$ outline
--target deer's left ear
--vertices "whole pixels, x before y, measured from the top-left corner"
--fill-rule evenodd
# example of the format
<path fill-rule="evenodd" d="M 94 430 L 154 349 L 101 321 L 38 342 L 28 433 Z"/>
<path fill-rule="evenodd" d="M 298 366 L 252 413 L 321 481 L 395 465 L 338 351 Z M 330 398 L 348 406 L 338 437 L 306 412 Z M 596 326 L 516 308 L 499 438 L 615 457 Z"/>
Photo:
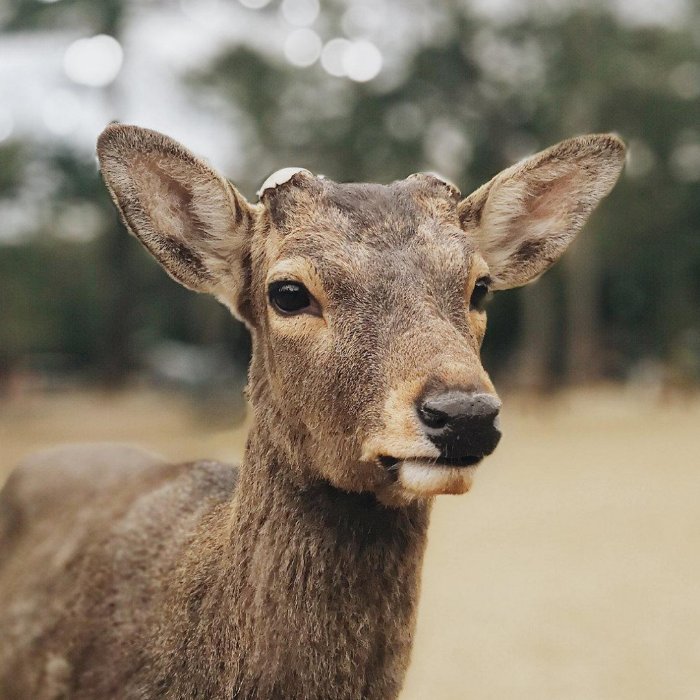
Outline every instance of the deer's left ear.
<path fill-rule="evenodd" d="M 504 289 L 523 285 L 536 279 L 558 259 L 580 230 L 595 207 L 611 191 L 623 168 L 625 147 L 621 140 L 612 134 L 583 136 L 564 141 L 505 170 L 459 203 L 459 215 L 463 228 L 477 237 L 480 252 L 489 266 L 494 289 Z"/>

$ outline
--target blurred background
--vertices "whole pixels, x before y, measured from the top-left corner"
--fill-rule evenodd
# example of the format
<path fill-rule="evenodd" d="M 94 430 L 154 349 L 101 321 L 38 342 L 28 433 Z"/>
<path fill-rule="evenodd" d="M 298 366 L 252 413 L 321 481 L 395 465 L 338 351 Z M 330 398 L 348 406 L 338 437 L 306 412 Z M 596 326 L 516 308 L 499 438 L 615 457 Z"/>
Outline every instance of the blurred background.
<path fill-rule="evenodd" d="M 424 169 L 440 172 L 468 192 L 511 163 L 569 135 L 615 130 L 630 146 L 626 173 L 561 264 L 529 288 L 496 295 L 490 307 L 485 362 L 507 400 L 505 439 L 497 454 L 484 465 L 474 495 L 438 504 L 429 549 L 417 644 L 404 698 L 697 698 L 700 651 L 700 514 L 700 402 L 695 394 L 700 378 L 700 3 L 696 0 L 54 0 L 0 0 L 0 480 L 17 460 L 36 447 L 70 440 L 119 439 L 146 444 L 177 458 L 200 456 L 239 458 L 247 425 L 242 391 L 249 348 L 247 333 L 215 301 L 188 292 L 172 282 L 124 231 L 100 179 L 94 151 L 96 136 L 110 120 L 137 123 L 172 135 L 220 169 L 250 198 L 269 172 L 290 164 L 340 180 L 390 181 Z"/>

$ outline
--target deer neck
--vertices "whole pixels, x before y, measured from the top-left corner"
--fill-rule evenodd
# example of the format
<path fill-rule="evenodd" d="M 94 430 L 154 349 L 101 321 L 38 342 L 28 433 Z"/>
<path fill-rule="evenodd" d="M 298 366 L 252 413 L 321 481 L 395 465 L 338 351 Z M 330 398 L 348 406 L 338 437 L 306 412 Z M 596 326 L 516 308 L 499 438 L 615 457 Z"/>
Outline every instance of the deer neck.
<path fill-rule="evenodd" d="M 258 690 L 249 697 L 277 697 L 275 688 L 286 698 L 394 698 L 398 693 L 408 661 L 412 641 L 420 576 L 430 506 L 424 503 L 394 509 L 380 505 L 372 494 L 349 494 L 322 482 L 300 484 L 261 430 L 254 426 L 250 436 L 234 504 L 231 523 L 231 573 L 238 587 L 236 637 L 246 659 L 236 682 L 243 688 L 248 682 Z"/>

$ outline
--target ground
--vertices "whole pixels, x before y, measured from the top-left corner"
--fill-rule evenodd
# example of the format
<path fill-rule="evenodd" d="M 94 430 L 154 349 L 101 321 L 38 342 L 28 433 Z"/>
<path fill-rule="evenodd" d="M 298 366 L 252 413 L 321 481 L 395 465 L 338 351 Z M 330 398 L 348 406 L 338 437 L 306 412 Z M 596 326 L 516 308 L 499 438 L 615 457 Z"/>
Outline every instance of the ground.
<path fill-rule="evenodd" d="M 700 634 L 700 399 L 666 398 L 610 386 L 593 391 L 566 393 L 546 400 L 505 397 L 504 438 L 495 455 L 483 464 L 470 495 L 438 499 L 430 534 L 415 650 L 402 700 L 499 700 L 557 698 L 569 700 L 688 700 L 698 697 Z M 175 459 L 204 456 L 236 460 L 242 451 L 246 426 L 226 431 L 219 422 L 198 416 L 180 398 L 141 392 L 113 396 L 94 393 L 33 395 L 0 403 L 0 462 L 4 471 L 29 451 L 61 442 L 85 440 L 122 440 L 150 447 Z"/>

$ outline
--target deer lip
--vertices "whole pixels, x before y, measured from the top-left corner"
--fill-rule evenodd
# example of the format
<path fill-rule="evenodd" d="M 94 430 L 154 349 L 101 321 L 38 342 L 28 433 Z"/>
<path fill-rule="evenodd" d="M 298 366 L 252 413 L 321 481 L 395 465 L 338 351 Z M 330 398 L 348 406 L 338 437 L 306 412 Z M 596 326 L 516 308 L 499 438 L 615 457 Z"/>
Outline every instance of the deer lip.
<path fill-rule="evenodd" d="M 383 455 L 378 458 L 379 462 L 384 469 L 389 472 L 397 472 L 402 462 L 419 462 L 434 467 L 465 468 L 473 466 L 477 464 L 483 459 L 484 455 L 467 455 L 456 458 L 446 457 L 441 457 L 437 459 L 430 459 L 423 457 L 416 457 L 400 458 Z"/>

